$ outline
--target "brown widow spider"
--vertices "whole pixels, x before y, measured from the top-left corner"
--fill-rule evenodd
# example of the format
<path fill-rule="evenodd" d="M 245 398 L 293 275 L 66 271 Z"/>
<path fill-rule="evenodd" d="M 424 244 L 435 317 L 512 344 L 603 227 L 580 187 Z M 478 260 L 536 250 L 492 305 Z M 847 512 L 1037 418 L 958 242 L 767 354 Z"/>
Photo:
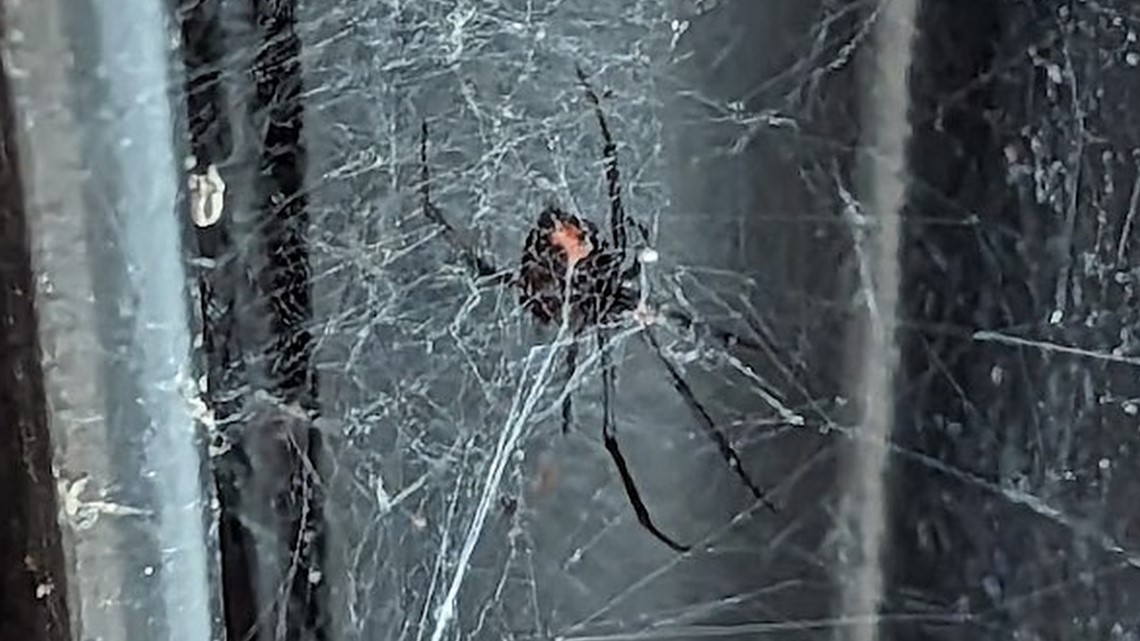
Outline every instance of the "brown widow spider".
<path fill-rule="evenodd" d="M 603 442 L 620 475 L 625 492 L 641 526 L 678 553 L 691 549 L 662 532 L 654 523 L 636 485 L 617 440 L 611 399 L 615 392 L 615 374 L 607 347 L 612 336 L 611 327 L 630 316 L 645 317 L 642 290 L 638 283 L 642 257 L 636 256 L 629 262 L 628 236 L 632 227 L 649 248 L 647 228 L 626 213 L 622 201 L 616 147 L 598 97 L 580 66 L 576 72 L 600 127 L 604 143 L 603 156 L 610 203 L 610 238 L 602 238 L 594 224 L 549 204 L 539 214 L 536 226 L 529 231 L 518 271 L 504 272 L 479 254 L 431 201 L 427 149 L 428 129 L 426 121 L 421 123 L 421 196 L 424 215 L 440 228 L 445 238 L 462 257 L 481 283 L 518 289 L 519 302 L 544 326 L 565 317 L 573 336 L 566 353 L 567 378 L 573 377 L 577 367 L 578 337 L 587 329 L 595 329 L 603 382 Z M 743 468 L 741 459 L 694 393 L 674 363 L 665 356 L 651 326 L 647 324 L 639 334 L 668 374 L 671 384 L 696 417 L 704 432 L 716 445 L 722 457 L 756 499 L 775 512 L 776 508 Z M 561 412 L 563 433 L 568 431 L 572 416 L 572 402 L 569 392 L 563 398 Z M 726 345 L 751 345 L 748 341 L 726 331 L 709 328 Z M 696 321 L 674 310 L 667 315 L 686 327 L 696 326 Z"/>

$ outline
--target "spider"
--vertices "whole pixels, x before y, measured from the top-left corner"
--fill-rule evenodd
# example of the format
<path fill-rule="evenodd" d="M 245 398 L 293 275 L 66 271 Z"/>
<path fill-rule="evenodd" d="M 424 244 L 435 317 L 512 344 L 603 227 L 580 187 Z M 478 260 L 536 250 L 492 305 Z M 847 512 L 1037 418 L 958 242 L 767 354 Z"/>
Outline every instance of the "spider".
<path fill-rule="evenodd" d="M 615 393 L 615 373 L 607 347 L 612 337 L 612 328 L 629 317 L 644 318 L 646 309 L 638 279 L 645 254 L 630 256 L 629 234 L 636 231 L 647 249 L 650 244 L 646 227 L 624 211 L 616 146 L 599 99 L 582 68 L 576 68 L 577 76 L 602 132 L 604 166 L 610 204 L 609 237 L 604 239 L 595 225 L 550 203 L 538 214 L 536 225 L 529 231 L 517 270 L 504 272 L 469 244 L 431 200 L 427 149 L 428 127 L 426 120 L 421 122 L 420 160 L 421 166 L 420 193 L 424 215 L 436 226 L 482 284 L 506 287 L 517 291 L 520 304 L 543 326 L 565 319 L 574 338 L 566 350 L 566 377 L 571 379 L 576 372 L 579 336 L 593 328 L 601 359 L 603 412 L 602 441 L 620 476 L 627 498 L 641 526 L 670 548 L 683 553 L 692 549 L 664 533 L 653 521 L 618 443 L 611 400 Z M 669 382 L 695 416 L 705 434 L 715 443 L 724 461 L 756 498 L 774 512 L 777 508 L 744 469 L 740 457 L 690 387 L 675 364 L 663 353 L 650 322 L 638 333 L 668 374 Z M 562 431 L 567 433 L 572 419 L 572 398 L 567 392 L 561 404 Z M 713 327 L 713 332 L 727 345 L 749 345 L 747 340 Z M 697 323 L 680 312 L 672 311 L 668 315 L 689 328 Z"/>

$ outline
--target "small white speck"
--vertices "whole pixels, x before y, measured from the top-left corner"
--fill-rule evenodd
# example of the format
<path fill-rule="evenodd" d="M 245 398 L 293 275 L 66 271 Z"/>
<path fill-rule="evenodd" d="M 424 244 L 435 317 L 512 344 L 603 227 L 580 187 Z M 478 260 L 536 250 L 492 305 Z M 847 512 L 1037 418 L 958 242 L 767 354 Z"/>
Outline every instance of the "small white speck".
<path fill-rule="evenodd" d="M 1101 458 L 1098 463 L 1098 467 L 1102 470 L 1108 470 L 1111 465 L 1111 461 L 1106 458 Z"/>
<path fill-rule="evenodd" d="M 1060 324 L 1063 319 L 1063 311 L 1059 309 L 1055 309 L 1051 314 L 1049 320 L 1049 324 L 1055 325 Z"/>
<path fill-rule="evenodd" d="M 155 570 L 153 566 L 146 566 L 143 570 L 144 577 L 145 576 L 153 576 L 155 572 Z"/>
<path fill-rule="evenodd" d="M 581 561 L 583 554 L 582 548 L 577 548 L 571 555 L 567 561 L 567 565 L 573 565 L 578 563 Z"/>
<path fill-rule="evenodd" d="M 378 476 L 375 485 L 375 492 L 378 509 L 381 514 L 386 513 L 391 510 L 392 503 L 392 499 L 384 486 L 382 478 Z"/>
<path fill-rule="evenodd" d="M 197 227 L 209 227 L 218 221 L 222 217 L 226 184 L 220 175 L 215 165 L 210 164 L 204 174 L 192 174 L 189 178 L 191 209 L 191 217 Z"/>
<path fill-rule="evenodd" d="M 1048 64 L 1046 69 L 1049 80 L 1055 84 L 1061 84 L 1063 80 L 1063 74 L 1060 66 L 1055 64 Z"/>
<path fill-rule="evenodd" d="M 656 263 L 659 259 L 659 253 L 655 250 L 651 248 L 645 248 L 640 252 L 639 260 L 644 264 Z"/>
<path fill-rule="evenodd" d="M 983 578 L 983 588 L 988 596 L 992 599 L 996 601 L 1000 600 L 1003 592 L 1000 581 L 995 576 L 990 575 Z"/>
<path fill-rule="evenodd" d="M 1125 57 L 1126 63 L 1130 66 L 1137 66 L 1140 62 L 1140 53 L 1134 52 L 1128 52 Z"/>

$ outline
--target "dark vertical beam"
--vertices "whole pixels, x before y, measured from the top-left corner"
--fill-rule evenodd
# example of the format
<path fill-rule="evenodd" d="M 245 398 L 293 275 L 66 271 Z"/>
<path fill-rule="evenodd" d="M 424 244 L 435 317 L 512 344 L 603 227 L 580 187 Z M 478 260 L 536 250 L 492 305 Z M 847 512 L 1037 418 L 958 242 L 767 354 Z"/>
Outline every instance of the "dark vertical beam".
<path fill-rule="evenodd" d="M 35 296 L 25 196 L 21 180 L 15 120 L 5 58 L 0 55 L 0 518 L 0 639 L 22 639 L 26 641 L 60 641 L 71 638 L 66 599 L 67 589 L 51 462 L 52 445 L 49 430 L 35 306 Z M 5 31 L 0 13 L 0 34 Z"/>
<path fill-rule="evenodd" d="M 212 464 L 220 505 L 220 540 L 228 635 L 243 639 L 322 639 L 327 637 L 320 574 L 324 549 L 320 435 L 313 426 L 317 408 L 313 353 L 308 201 L 303 186 L 307 160 L 302 134 L 300 45 L 292 1 L 183 0 L 180 11 L 192 147 L 197 173 L 215 165 L 228 186 L 224 215 L 218 222 L 197 230 L 197 254 L 204 259 L 197 278 L 209 383 L 208 401 L 218 420 L 218 452 Z"/>
<path fill-rule="evenodd" d="M 197 298 L 202 335 L 202 351 L 207 379 L 207 400 L 220 426 L 230 425 L 242 412 L 240 391 L 247 377 L 237 316 L 242 277 L 235 257 L 235 240 L 227 217 L 209 226 L 195 229 L 195 255 L 208 260 L 209 267 L 197 271 Z M 177 10 L 182 46 L 190 153 L 194 160 L 193 173 L 205 176 L 208 167 L 224 163 L 233 153 L 232 125 L 225 80 L 227 44 L 222 22 L 222 0 L 181 0 Z M 213 479 L 218 498 L 218 542 L 225 626 L 229 638 L 254 639 L 259 607 L 256 586 L 257 553 L 251 532 L 241 517 L 243 484 L 253 471 L 239 443 L 233 442 L 224 429 L 214 435 L 217 454 L 212 462 Z"/>
<path fill-rule="evenodd" d="M 292 0 L 255 2 L 255 10 L 261 44 L 254 65 L 255 109 L 264 120 L 260 170 L 257 182 L 267 262 L 259 280 L 269 309 L 273 340 L 266 355 L 272 393 L 277 400 L 302 411 L 312 419 L 316 416 L 316 380 L 313 363 L 311 276 L 308 240 L 309 218 L 304 183 L 307 157 L 302 136 L 303 118 L 302 97 L 301 42 L 297 34 L 295 8 Z M 327 619 L 321 599 L 323 585 L 310 579 L 321 574 L 324 541 L 322 481 L 318 478 L 322 444 L 320 432 L 309 423 L 291 450 L 291 479 L 288 494 L 279 498 L 288 530 L 293 533 L 292 566 L 287 574 L 289 596 L 286 613 L 288 639 L 327 639 Z"/>

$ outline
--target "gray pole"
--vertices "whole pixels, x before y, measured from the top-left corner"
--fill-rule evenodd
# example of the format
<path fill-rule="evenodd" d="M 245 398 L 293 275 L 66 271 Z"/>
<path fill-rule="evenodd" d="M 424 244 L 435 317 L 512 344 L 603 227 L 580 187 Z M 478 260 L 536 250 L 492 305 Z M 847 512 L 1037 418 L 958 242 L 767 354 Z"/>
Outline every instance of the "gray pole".
<path fill-rule="evenodd" d="M 212 580 L 214 561 L 207 526 L 210 500 L 202 469 L 198 391 L 192 362 L 185 274 L 181 260 L 181 198 L 180 107 L 170 99 L 180 84 L 173 69 L 175 33 L 164 3 L 147 0 L 37 0 L 31 3 L 12 0 L 4 3 L 4 52 L 13 89 L 38 307 L 48 413 L 66 562 L 65 576 L 53 577 L 55 587 L 66 591 L 74 636 L 87 639 L 203 640 L 217 637 L 221 620 Z"/>

